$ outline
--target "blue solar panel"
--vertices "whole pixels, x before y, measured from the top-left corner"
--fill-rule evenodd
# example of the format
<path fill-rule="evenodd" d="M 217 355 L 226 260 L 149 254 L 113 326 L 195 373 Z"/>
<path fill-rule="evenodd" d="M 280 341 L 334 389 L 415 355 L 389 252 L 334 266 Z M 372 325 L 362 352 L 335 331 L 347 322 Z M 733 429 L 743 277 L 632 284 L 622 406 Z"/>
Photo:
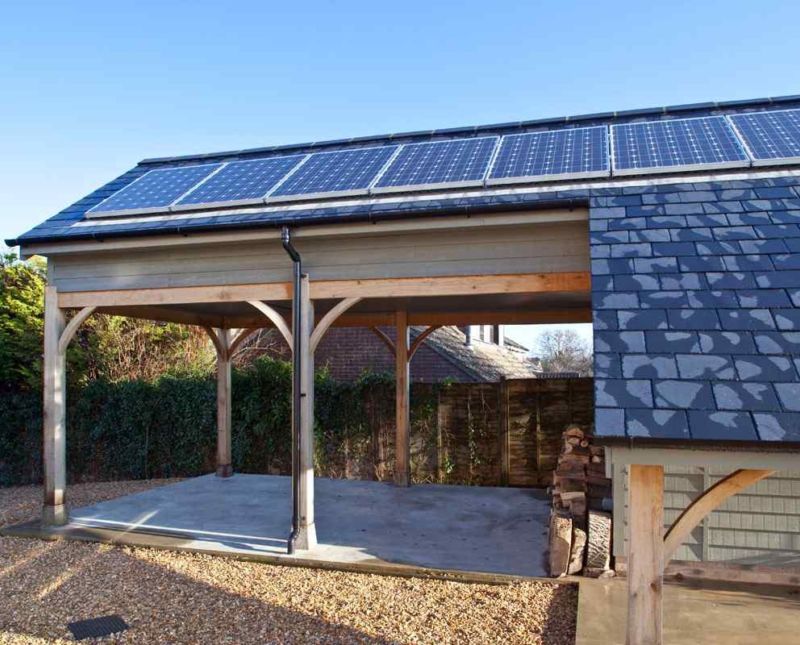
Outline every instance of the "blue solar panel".
<path fill-rule="evenodd" d="M 618 175 L 700 169 L 721 168 L 748 165 L 748 157 L 727 121 L 721 116 L 612 125 L 613 173 Z"/>
<path fill-rule="evenodd" d="M 800 109 L 778 111 L 749 113 L 734 115 L 729 117 L 742 137 L 754 161 L 754 165 L 767 165 L 794 162 L 800 161 Z"/>
<path fill-rule="evenodd" d="M 487 184 L 550 180 L 568 178 L 609 176 L 608 141 L 607 128 L 603 126 L 594 127 L 556 130 L 504 136 L 488 178 Z"/>
<path fill-rule="evenodd" d="M 177 199 L 220 167 L 220 163 L 199 165 L 156 169 L 149 171 L 127 186 L 115 193 L 88 212 L 92 214 L 115 214 L 165 211 Z"/>
<path fill-rule="evenodd" d="M 376 193 L 402 189 L 412 186 L 416 188 L 461 185 L 481 185 L 498 140 L 497 136 L 479 138 L 454 140 L 409 144 L 403 147 L 373 188 Z"/>
<path fill-rule="evenodd" d="M 371 183 L 396 150 L 397 146 L 376 147 L 319 153 L 314 154 L 271 194 L 268 199 L 304 199 L 332 193 L 347 194 L 364 194 Z"/>
<path fill-rule="evenodd" d="M 192 206 L 218 204 L 227 204 L 231 205 L 261 201 L 277 183 L 303 159 L 305 155 L 290 156 L 232 162 L 208 178 L 179 200 L 175 206 Z"/>

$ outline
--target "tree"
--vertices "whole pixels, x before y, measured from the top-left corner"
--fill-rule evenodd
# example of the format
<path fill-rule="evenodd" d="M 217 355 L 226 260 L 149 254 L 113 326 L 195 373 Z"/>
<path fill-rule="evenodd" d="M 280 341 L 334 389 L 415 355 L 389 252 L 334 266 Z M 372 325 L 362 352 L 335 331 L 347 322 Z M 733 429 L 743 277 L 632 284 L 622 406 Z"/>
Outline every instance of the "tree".
<path fill-rule="evenodd" d="M 536 351 L 545 372 L 576 372 L 582 376 L 588 376 L 592 374 L 592 366 L 593 360 L 592 351 L 588 343 L 581 338 L 574 330 L 569 329 L 565 330 L 548 330 L 541 333 L 537 338 Z"/>

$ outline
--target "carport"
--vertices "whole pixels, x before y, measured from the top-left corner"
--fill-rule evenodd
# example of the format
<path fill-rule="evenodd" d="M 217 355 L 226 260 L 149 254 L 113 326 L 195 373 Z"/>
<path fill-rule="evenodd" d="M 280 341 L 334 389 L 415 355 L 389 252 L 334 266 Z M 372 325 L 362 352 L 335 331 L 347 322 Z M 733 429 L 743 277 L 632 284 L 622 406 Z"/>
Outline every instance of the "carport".
<path fill-rule="evenodd" d="M 275 325 L 291 343 L 294 363 L 295 547 L 310 552 L 317 548 L 313 472 L 313 354 L 320 337 L 333 325 L 394 325 L 397 329 L 397 485 L 408 485 L 408 361 L 415 348 L 409 344 L 408 325 L 497 324 L 593 321 L 595 344 L 595 434 L 607 443 L 616 504 L 628 509 L 626 562 L 629 576 L 628 638 L 631 643 L 661 642 L 661 584 L 665 562 L 698 522 L 729 497 L 778 470 L 798 469 L 800 372 L 797 333 L 800 184 L 800 97 L 705 104 L 143 161 L 135 168 L 18 239 L 24 254 L 48 256 L 45 335 L 45 524 L 68 523 L 65 499 L 64 351 L 79 324 L 95 311 L 205 326 L 218 353 L 218 476 L 230 476 L 230 352 L 252 329 Z M 676 463 L 728 468 L 732 473 L 685 508 L 664 537 L 663 468 Z"/>

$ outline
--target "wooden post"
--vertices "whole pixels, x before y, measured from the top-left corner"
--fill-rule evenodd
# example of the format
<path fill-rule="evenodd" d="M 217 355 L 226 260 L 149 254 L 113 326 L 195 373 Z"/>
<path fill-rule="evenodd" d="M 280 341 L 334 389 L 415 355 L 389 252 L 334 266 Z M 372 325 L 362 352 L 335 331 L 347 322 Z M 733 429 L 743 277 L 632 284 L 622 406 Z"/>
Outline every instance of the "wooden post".
<path fill-rule="evenodd" d="M 396 430 L 395 453 L 395 484 L 399 486 L 410 486 L 410 410 L 409 406 L 410 394 L 410 375 L 408 355 L 409 351 L 409 332 L 407 310 L 398 308 L 396 315 L 395 367 L 396 373 Z"/>
<path fill-rule="evenodd" d="M 501 377 L 497 387 L 498 399 L 498 422 L 499 426 L 498 430 L 499 444 L 500 470 L 500 484 L 508 487 L 510 474 L 509 426 L 509 405 L 508 382 L 505 377 Z"/>
<path fill-rule="evenodd" d="M 631 465 L 629 485 L 628 594 L 627 645 L 662 645 L 662 582 L 664 565 L 663 550 L 664 516 L 663 508 L 664 468 L 660 466 Z"/>
<path fill-rule="evenodd" d="M 66 473 L 66 443 L 65 428 L 66 406 L 66 351 L 58 346 L 66 325 L 64 311 L 58 307 L 58 295 L 55 287 L 47 286 L 45 290 L 44 353 L 43 369 L 44 385 L 43 391 L 44 433 L 43 453 L 44 459 L 44 501 L 42 521 L 46 525 L 62 525 L 67 523 L 68 515 L 65 503 Z"/>
<path fill-rule="evenodd" d="M 301 428 L 300 451 L 300 507 L 299 530 L 296 546 L 297 550 L 306 550 L 314 548 L 317 544 L 314 515 L 314 362 L 311 344 L 311 337 L 314 327 L 314 308 L 311 300 L 308 275 L 302 277 L 301 314 L 300 328 L 301 336 Z"/>
<path fill-rule="evenodd" d="M 230 350 L 233 338 L 230 330 L 221 329 L 214 330 L 220 342 L 221 351 L 217 351 L 217 461 L 216 474 L 220 477 L 229 477 L 233 475 L 231 448 L 231 361 Z"/>

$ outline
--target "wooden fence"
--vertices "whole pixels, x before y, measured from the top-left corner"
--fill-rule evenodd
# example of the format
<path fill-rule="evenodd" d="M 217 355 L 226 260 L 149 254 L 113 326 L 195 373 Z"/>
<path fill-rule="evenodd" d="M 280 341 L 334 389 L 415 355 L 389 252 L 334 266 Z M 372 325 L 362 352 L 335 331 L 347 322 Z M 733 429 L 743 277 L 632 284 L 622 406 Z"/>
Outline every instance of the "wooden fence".
<path fill-rule="evenodd" d="M 413 481 L 496 486 L 543 486 L 549 484 L 557 460 L 562 432 L 570 422 L 589 429 L 593 421 L 593 382 L 591 378 L 531 379 L 507 380 L 496 383 L 461 383 L 444 386 L 433 399 L 433 413 L 411 425 L 411 468 Z M 357 449 L 348 449 L 349 456 L 339 474 L 349 477 L 391 480 L 394 457 L 394 412 L 381 405 L 369 406 L 372 440 Z M 412 408 L 415 396 L 431 398 L 431 385 L 418 384 L 412 390 Z"/>

